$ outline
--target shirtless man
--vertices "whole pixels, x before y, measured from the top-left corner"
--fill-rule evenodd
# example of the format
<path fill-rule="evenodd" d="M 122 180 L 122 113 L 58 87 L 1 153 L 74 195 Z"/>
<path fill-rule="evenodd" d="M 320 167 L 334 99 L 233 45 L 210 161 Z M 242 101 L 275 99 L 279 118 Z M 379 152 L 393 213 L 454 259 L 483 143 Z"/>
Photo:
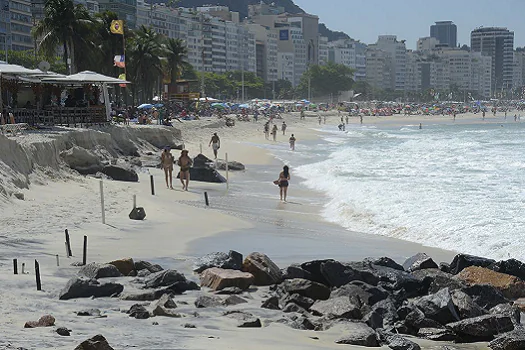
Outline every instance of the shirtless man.
<path fill-rule="evenodd" d="M 209 143 L 209 146 L 212 146 L 214 154 L 215 159 L 217 159 L 218 154 L 218 150 L 220 147 L 220 139 L 217 134 L 218 133 L 214 133 Z"/>
<path fill-rule="evenodd" d="M 164 149 L 161 156 L 161 165 L 165 173 L 165 177 L 167 188 L 173 189 L 172 184 L 173 170 L 174 158 L 172 154 L 169 146 L 168 146 L 164 148 Z"/>

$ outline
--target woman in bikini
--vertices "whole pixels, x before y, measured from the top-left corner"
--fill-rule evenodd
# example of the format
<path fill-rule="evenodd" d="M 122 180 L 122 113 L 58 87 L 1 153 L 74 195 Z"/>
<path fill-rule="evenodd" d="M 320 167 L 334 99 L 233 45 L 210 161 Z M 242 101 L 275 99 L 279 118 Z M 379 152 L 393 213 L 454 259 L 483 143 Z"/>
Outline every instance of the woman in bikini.
<path fill-rule="evenodd" d="M 181 155 L 178 160 L 178 164 L 180 167 L 180 171 L 179 175 L 183 190 L 188 191 L 188 186 L 190 179 L 190 168 L 192 165 L 192 160 L 189 156 L 188 154 L 188 150 L 181 150 Z M 186 180 L 185 184 L 184 180 Z"/>
<path fill-rule="evenodd" d="M 173 170 L 174 158 L 172 154 L 171 153 L 170 148 L 171 147 L 167 146 L 162 153 L 161 158 L 161 165 L 165 173 L 165 177 L 167 188 L 173 189 L 172 184 Z"/>
<path fill-rule="evenodd" d="M 280 199 L 282 202 L 284 197 L 284 202 L 286 202 L 287 195 L 287 191 L 289 184 L 290 177 L 289 168 L 288 166 L 283 166 L 283 171 L 279 174 L 279 178 L 277 181 L 277 183 L 280 189 Z"/>

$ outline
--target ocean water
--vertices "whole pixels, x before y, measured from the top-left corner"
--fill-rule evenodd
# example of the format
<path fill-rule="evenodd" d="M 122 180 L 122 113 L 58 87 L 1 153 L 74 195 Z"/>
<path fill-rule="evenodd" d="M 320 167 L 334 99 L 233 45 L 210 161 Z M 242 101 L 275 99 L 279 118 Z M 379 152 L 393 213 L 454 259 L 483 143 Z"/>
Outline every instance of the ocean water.
<path fill-rule="evenodd" d="M 291 166 L 292 176 L 298 176 L 304 185 L 325 195 L 326 199 L 322 215 L 327 221 L 336 223 L 349 230 L 370 234 L 388 236 L 419 243 L 429 246 L 500 259 L 511 257 L 525 260 L 525 125 L 518 123 L 500 124 L 446 125 L 426 125 L 421 131 L 416 124 L 399 127 L 353 127 L 344 132 L 325 129 L 323 141 L 305 145 L 298 142 L 297 152 L 290 152 L 282 146 L 272 147 L 271 151 L 280 159 Z"/>

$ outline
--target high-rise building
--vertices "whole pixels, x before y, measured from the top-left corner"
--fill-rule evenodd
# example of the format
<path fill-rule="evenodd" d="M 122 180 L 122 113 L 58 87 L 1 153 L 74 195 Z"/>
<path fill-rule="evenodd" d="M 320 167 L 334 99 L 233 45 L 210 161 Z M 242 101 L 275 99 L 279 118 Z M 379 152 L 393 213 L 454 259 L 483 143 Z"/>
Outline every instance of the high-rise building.
<path fill-rule="evenodd" d="M 120 20 L 124 20 L 128 28 L 132 29 L 136 29 L 137 19 L 137 0 L 98 0 L 100 11 L 110 11 L 115 12 Z"/>
<path fill-rule="evenodd" d="M 376 44 L 368 45 L 366 52 L 366 82 L 375 88 L 382 89 L 387 89 L 391 88 L 391 66 L 390 61 L 391 59 L 389 53 L 378 48 Z"/>
<path fill-rule="evenodd" d="M 340 40 L 329 42 L 329 61 L 336 63 L 346 65 L 354 70 L 353 80 L 358 81 L 365 80 L 366 74 L 366 44 L 350 39 L 340 39 Z"/>
<path fill-rule="evenodd" d="M 430 31 L 430 37 L 436 38 L 442 45 L 446 45 L 453 48 L 457 46 L 457 26 L 451 21 L 439 21 L 432 25 L 431 24 Z"/>
<path fill-rule="evenodd" d="M 398 41 L 396 35 L 380 35 L 375 45 L 376 48 L 387 53 L 386 57 L 389 65 L 390 77 L 389 88 L 393 90 L 400 91 L 405 90 L 406 68 L 406 46 L 404 40 Z M 368 68 L 367 73 L 368 75 Z"/>
<path fill-rule="evenodd" d="M 479 52 L 483 55 L 492 57 L 492 89 L 493 93 L 511 89 L 513 82 L 513 75 L 514 57 L 513 53 L 514 47 L 514 32 L 510 31 L 506 28 L 491 27 L 483 28 L 474 29 L 471 33 L 471 50 L 474 52 Z"/>
<path fill-rule="evenodd" d="M 251 33 L 252 32 L 255 36 L 256 44 L 256 66 L 257 75 L 263 79 L 266 83 L 273 82 L 278 80 L 278 61 L 277 30 L 257 24 L 250 23 L 245 25 Z"/>

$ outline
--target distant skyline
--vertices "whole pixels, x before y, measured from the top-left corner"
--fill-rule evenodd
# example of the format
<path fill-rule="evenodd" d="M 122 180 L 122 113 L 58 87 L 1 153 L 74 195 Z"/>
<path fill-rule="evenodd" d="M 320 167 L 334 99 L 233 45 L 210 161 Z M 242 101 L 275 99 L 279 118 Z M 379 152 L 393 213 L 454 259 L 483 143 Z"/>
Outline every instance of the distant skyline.
<path fill-rule="evenodd" d="M 522 17 L 525 10 L 525 0 L 440 0 L 434 1 L 418 0 L 294 0 L 295 3 L 308 13 L 319 16 L 319 21 L 326 24 L 329 29 L 336 31 L 343 31 L 353 38 L 367 44 L 375 43 L 379 35 L 397 35 L 398 40 L 406 40 L 407 49 L 416 49 L 417 40 L 421 37 L 430 36 L 430 27 L 434 22 L 452 20 L 457 26 L 457 44 L 470 46 L 470 32 L 474 29 L 480 27 L 505 27 L 514 32 L 514 48 L 525 46 L 525 22 Z"/>

